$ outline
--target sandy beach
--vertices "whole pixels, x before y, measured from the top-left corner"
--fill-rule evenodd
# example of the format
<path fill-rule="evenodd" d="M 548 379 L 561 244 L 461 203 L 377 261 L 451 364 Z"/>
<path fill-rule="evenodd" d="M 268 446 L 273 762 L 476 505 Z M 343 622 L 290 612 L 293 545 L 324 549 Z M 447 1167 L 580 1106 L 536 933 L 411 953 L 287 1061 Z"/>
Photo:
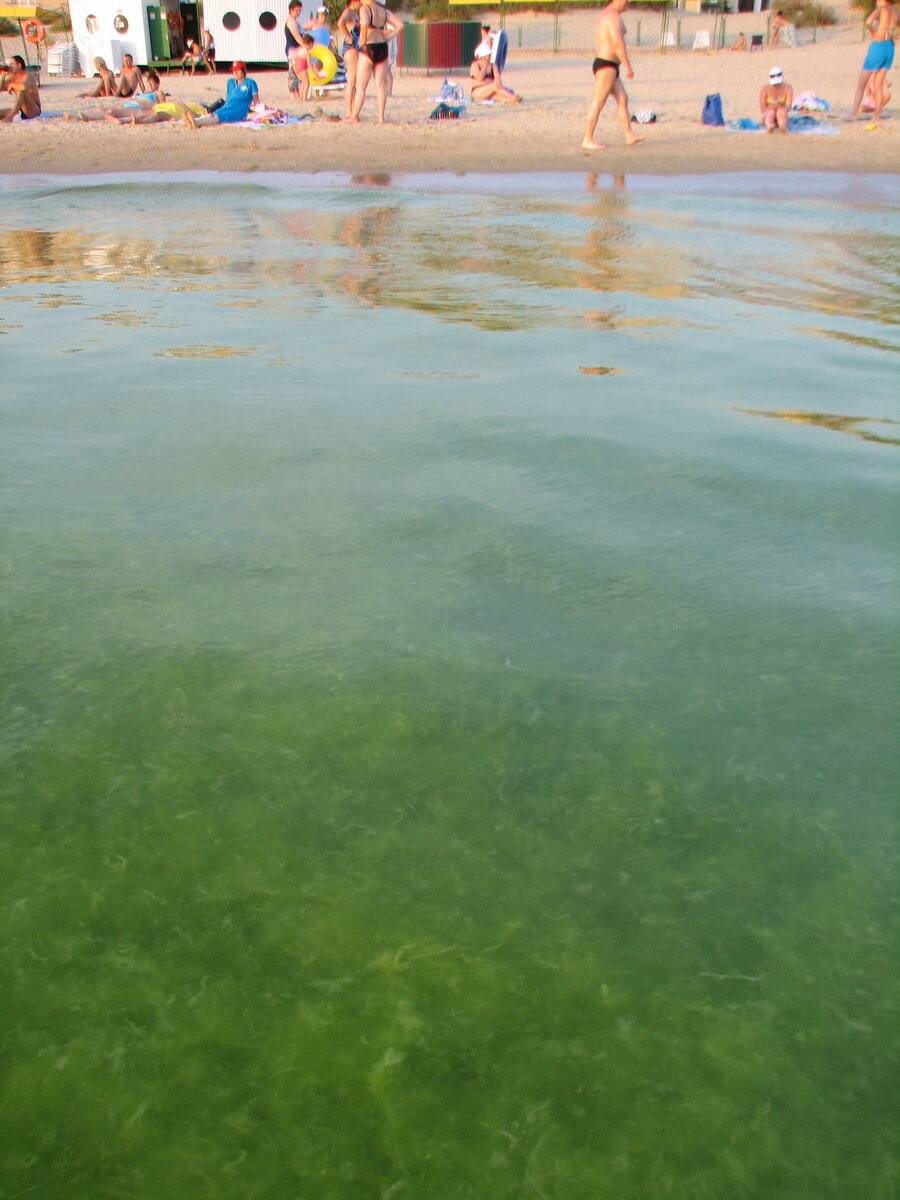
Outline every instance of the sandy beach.
<path fill-rule="evenodd" d="M 627 84 L 632 110 L 649 107 L 658 115 L 641 146 L 627 150 L 610 104 L 601 116 L 596 135 L 609 146 L 604 152 L 585 152 L 580 145 L 592 79 L 587 55 L 512 52 L 503 78 L 525 98 L 521 105 L 470 105 L 464 120 L 429 121 L 441 75 L 398 71 L 386 126 L 376 126 L 371 98 L 358 127 L 320 120 L 260 129 L 222 126 L 193 130 L 176 123 L 134 128 L 56 119 L 0 125 L 0 149 L 5 174 L 71 174 L 172 170 L 399 172 L 529 172 L 594 170 L 648 174 L 691 174 L 739 171 L 889 173 L 900 172 L 900 116 L 895 102 L 876 129 L 867 120 L 845 121 L 864 54 L 857 29 L 831 30 L 817 44 L 742 54 L 681 51 L 664 55 L 640 48 L 633 53 L 635 79 Z M 808 90 L 829 101 L 834 118 L 826 123 L 837 132 L 784 137 L 703 127 L 699 119 L 705 95 L 720 92 L 726 121 L 758 116 L 757 95 L 771 65 L 780 64 L 796 95 Z M 253 71 L 264 100 L 297 116 L 320 106 L 329 116 L 343 113 L 340 98 L 303 104 L 288 98 L 284 70 Z M 44 73 L 41 92 L 45 112 L 100 111 L 103 101 L 77 101 L 85 80 L 51 77 Z M 226 73 L 215 76 L 169 76 L 164 84 L 174 97 L 207 102 L 224 93 Z M 463 71 L 452 82 L 467 83 Z"/>

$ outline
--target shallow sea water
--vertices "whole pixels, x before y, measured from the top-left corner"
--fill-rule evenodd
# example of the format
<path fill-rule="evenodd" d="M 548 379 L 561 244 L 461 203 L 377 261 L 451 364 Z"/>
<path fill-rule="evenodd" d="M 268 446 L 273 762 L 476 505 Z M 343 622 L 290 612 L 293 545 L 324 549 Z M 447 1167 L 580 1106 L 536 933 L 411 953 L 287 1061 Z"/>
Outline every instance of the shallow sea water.
<path fill-rule="evenodd" d="M 3 677 L 0 1196 L 90 1200 L 598 1200 L 894 1197 L 898 1182 L 891 1089 L 896 1082 L 896 489 L 900 447 L 896 191 L 890 181 L 827 180 L 784 199 L 784 181 L 645 181 L 590 177 L 535 180 L 239 179 L 9 183 L 0 194 Z"/>

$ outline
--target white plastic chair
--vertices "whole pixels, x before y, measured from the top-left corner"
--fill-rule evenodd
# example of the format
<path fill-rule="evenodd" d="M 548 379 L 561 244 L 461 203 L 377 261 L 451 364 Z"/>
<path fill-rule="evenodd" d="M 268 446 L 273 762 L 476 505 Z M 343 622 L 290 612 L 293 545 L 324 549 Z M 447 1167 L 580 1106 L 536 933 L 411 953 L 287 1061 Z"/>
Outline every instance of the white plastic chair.
<path fill-rule="evenodd" d="M 700 30 L 695 33 L 692 50 L 709 50 L 711 47 L 710 34 L 710 30 Z"/>

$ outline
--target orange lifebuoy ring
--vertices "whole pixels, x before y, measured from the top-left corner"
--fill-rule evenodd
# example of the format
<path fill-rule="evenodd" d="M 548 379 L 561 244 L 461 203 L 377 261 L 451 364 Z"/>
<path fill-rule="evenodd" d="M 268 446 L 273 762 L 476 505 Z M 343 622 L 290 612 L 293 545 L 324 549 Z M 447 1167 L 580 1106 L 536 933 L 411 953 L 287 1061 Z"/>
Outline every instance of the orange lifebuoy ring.
<path fill-rule="evenodd" d="M 42 23 L 33 19 L 26 20 L 22 26 L 24 39 L 32 44 L 38 44 L 44 42 L 46 35 L 46 29 Z"/>

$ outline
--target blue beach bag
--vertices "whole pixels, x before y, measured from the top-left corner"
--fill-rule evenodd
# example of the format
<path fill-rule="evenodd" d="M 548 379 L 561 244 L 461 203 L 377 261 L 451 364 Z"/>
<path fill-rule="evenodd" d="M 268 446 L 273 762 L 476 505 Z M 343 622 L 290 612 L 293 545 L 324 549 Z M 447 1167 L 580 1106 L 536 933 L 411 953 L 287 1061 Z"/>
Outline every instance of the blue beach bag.
<path fill-rule="evenodd" d="M 702 124 L 712 126 L 722 126 L 725 124 L 723 114 L 721 98 L 719 93 L 707 95 L 704 102 L 701 118 Z"/>

